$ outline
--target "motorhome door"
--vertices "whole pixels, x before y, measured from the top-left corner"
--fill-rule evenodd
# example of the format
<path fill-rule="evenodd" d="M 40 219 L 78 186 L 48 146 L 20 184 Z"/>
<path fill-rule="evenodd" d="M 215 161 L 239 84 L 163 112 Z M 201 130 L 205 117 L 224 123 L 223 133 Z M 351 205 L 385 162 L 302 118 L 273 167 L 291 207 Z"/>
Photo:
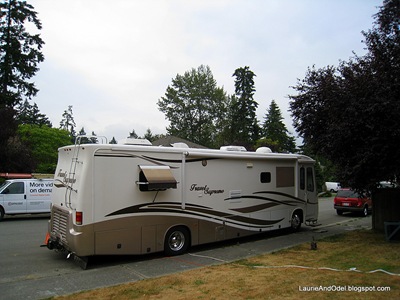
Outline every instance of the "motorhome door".
<path fill-rule="evenodd" d="M 300 164 L 299 169 L 299 192 L 298 190 L 299 197 L 307 202 L 306 209 L 306 215 L 305 220 L 317 218 L 318 212 L 318 200 L 316 188 L 315 175 L 314 168 L 312 164 Z"/>

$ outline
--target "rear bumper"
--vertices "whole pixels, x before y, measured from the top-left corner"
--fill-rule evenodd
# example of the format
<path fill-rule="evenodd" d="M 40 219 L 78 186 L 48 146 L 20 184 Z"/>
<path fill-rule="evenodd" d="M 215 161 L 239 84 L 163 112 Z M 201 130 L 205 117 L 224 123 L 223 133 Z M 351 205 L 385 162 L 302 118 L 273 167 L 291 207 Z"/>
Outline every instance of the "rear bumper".
<path fill-rule="evenodd" d="M 64 210 L 53 206 L 52 211 L 52 215 L 48 225 L 48 229 L 49 237 L 47 243 L 47 247 L 52 250 L 63 251 L 73 253 L 78 256 L 90 256 L 94 254 L 93 233 L 93 229 L 92 225 L 80 226 L 74 225 L 71 211 Z"/>
<path fill-rule="evenodd" d="M 364 207 L 358 207 L 342 206 L 334 205 L 334 209 L 345 212 L 361 212 L 363 211 Z M 369 208 L 368 210 L 370 210 Z"/>

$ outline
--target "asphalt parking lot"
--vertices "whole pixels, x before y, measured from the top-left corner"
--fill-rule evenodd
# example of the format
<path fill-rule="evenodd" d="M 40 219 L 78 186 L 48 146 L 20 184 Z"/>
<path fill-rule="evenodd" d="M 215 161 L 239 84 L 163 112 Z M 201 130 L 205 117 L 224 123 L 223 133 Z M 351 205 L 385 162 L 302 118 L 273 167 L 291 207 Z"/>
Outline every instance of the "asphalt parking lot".
<path fill-rule="evenodd" d="M 38 246 L 43 243 L 47 226 L 48 217 L 44 216 L 38 217 L 6 218 L 0 225 L 2 229 L 0 236 L 0 261 L 2 268 L 0 276 L 1 299 L 40 299 L 129 282 L 188 270 L 237 260 L 290 247 L 301 243 L 308 242 L 354 229 L 371 227 L 371 216 L 364 218 L 352 215 L 346 216 L 337 216 L 331 205 L 331 200 L 322 199 L 320 203 L 320 226 L 312 227 L 303 227 L 298 233 L 283 230 L 263 234 L 253 237 L 191 248 L 189 252 L 180 256 L 166 257 L 161 254 L 155 254 L 143 256 L 101 256 L 91 259 L 88 270 L 83 270 L 71 259 L 67 260 L 65 255 Z"/>

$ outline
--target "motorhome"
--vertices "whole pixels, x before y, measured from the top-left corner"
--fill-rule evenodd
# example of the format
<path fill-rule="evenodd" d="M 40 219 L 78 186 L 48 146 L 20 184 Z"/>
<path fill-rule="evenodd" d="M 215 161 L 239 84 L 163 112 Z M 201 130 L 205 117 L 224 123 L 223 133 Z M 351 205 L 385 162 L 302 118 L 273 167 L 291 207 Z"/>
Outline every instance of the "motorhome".
<path fill-rule="evenodd" d="M 53 179 L 15 179 L 11 180 L 6 180 L 0 187 L 0 221 L 6 215 L 45 213 L 50 213 L 51 199 L 51 195 L 53 187 Z"/>
<path fill-rule="evenodd" d="M 313 223 L 317 222 L 318 208 L 313 159 L 302 155 L 271 153 L 270 149 L 263 147 L 254 152 L 247 151 L 242 147 L 230 146 L 219 149 L 193 149 L 179 143 L 173 147 L 157 147 L 145 142 L 128 142 L 129 144 L 78 144 L 60 148 L 52 196 L 52 208 L 46 243 L 49 249 L 63 250 L 80 258 L 85 258 L 96 255 L 120 255 L 143 254 L 163 251 L 168 255 L 182 254 L 191 246 L 240 237 L 277 229 L 291 227 L 297 231 L 303 223 Z"/>

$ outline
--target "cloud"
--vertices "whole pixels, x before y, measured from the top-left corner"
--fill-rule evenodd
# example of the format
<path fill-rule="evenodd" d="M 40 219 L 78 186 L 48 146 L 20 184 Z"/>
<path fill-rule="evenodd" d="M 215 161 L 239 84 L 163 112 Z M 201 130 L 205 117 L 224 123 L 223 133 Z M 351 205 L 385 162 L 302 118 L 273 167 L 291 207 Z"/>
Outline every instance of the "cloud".
<path fill-rule="evenodd" d="M 114 136 L 118 139 L 124 138 L 133 128 L 141 136 L 148 127 L 155 133 L 164 133 L 168 123 L 157 107 L 157 102 L 165 93 L 167 87 L 175 76 L 203 64 L 209 65 L 219 86 L 223 86 L 230 95 L 234 92 L 234 79 L 232 75 L 236 68 L 247 66 L 257 75 L 255 100 L 259 102 L 258 117 L 261 122 L 272 99 L 276 100 L 285 118 L 285 123 L 292 132 L 287 95 L 293 91 L 288 87 L 296 84 L 296 80 L 303 77 L 308 66 L 336 65 L 340 59 L 347 60 L 354 49 L 358 53 L 363 48 L 361 31 L 371 27 L 372 17 L 379 2 L 358 0 L 345 1 L 287 0 L 282 1 L 240 0 L 189 1 L 177 0 L 116 0 L 112 1 L 96 0 L 30 0 L 43 24 L 42 37 L 46 44 L 43 50 L 46 58 L 36 78 L 37 87 L 41 90 L 35 100 L 43 113 L 47 114 L 55 127 L 60 122 L 62 112 L 72 104 L 77 128 L 84 126 L 87 133 L 93 131 L 110 139 Z"/>

